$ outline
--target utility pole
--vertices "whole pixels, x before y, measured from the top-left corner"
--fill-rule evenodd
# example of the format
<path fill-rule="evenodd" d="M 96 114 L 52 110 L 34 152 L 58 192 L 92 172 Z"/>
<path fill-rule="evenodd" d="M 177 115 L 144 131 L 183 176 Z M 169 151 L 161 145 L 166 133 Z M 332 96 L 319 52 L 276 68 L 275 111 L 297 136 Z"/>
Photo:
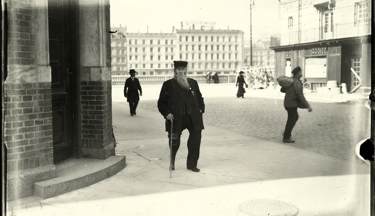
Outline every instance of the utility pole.
<path fill-rule="evenodd" d="M 250 49 L 250 67 L 254 66 L 253 65 L 253 57 L 252 42 L 252 8 L 255 3 L 254 0 L 250 0 L 250 45 L 249 43 Z"/>

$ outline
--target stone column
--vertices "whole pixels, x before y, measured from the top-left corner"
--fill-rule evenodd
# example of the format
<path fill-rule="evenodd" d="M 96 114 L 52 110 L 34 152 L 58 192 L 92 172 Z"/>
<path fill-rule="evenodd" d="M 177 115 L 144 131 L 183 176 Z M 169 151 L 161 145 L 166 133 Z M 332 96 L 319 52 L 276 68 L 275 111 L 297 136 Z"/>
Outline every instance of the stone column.
<path fill-rule="evenodd" d="M 79 18 L 80 52 L 80 73 L 81 127 L 81 154 L 85 157 L 104 159 L 114 154 L 114 144 L 112 134 L 112 112 L 110 58 L 109 29 L 110 31 L 109 18 L 109 0 L 79 0 Z"/>
<path fill-rule="evenodd" d="M 363 42 L 361 45 L 361 59 L 360 63 L 361 67 L 360 71 L 361 83 L 363 90 L 365 90 L 369 91 L 371 87 L 371 44 L 366 42 Z"/>
<path fill-rule="evenodd" d="M 15 198 L 32 195 L 33 191 L 33 183 L 56 176 L 55 167 L 53 163 L 53 142 L 51 84 L 51 70 L 49 64 L 48 27 L 48 13 L 47 0 L 34 0 L 28 1 L 16 0 L 12 0 L 8 2 L 8 15 L 9 21 L 8 38 L 8 76 L 4 83 L 4 96 L 5 122 L 4 137 L 8 150 L 7 166 L 8 170 L 8 199 L 11 200 Z"/>

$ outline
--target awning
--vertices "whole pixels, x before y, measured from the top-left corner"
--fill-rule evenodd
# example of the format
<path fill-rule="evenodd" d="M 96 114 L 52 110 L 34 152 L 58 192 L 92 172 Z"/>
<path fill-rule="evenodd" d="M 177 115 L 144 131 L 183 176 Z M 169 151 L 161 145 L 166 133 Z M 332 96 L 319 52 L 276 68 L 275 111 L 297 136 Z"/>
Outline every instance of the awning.
<path fill-rule="evenodd" d="M 372 36 L 368 35 L 367 36 L 355 37 L 344 38 L 340 38 L 324 40 L 317 41 L 305 43 L 294 44 L 275 46 L 269 48 L 275 51 L 286 51 L 291 50 L 304 49 L 322 46 L 336 46 L 346 44 L 354 44 L 358 43 L 358 44 L 366 42 L 371 44 L 371 37 Z"/>

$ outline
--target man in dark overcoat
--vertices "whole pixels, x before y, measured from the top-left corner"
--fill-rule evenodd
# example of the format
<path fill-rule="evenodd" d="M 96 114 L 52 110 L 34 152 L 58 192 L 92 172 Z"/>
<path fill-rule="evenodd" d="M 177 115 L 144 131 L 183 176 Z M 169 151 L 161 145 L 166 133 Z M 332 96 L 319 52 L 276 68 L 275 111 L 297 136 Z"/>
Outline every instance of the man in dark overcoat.
<path fill-rule="evenodd" d="M 205 106 L 203 98 L 196 80 L 187 77 L 187 61 L 174 61 L 174 77 L 168 80 L 163 83 L 158 102 L 158 107 L 159 111 L 165 119 L 166 130 L 168 133 L 169 143 L 172 143 L 170 169 L 175 170 L 175 158 L 180 145 L 180 137 L 183 130 L 186 129 L 189 131 L 189 136 L 187 145 L 188 149 L 187 163 L 186 165 L 188 170 L 195 172 L 199 172 L 200 170 L 197 166 L 199 156 L 201 139 L 201 132 L 204 128 L 202 116 L 205 110 Z"/>
<path fill-rule="evenodd" d="M 283 136 L 283 143 L 293 143 L 296 141 L 291 138 L 291 134 L 294 127 L 299 117 L 297 110 L 299 108 L 306 109 L 310 112 L 312 112 L 312 108 L 304 96 L 303 91 L 303 85 L 301 81 L 302 73 L 302 69 L 298 66 L 292 70 L 293 77 L 293 81 L 289 87 L 282 87 L 281 91 L 286 93 L 284 99 L 284 108 L 286 109 L 288 116 Z"/>
<path fill-rule="evenodd" d="M 136 115 L 136 110 L 139 100 L 139 96 L 142 96 L 142 89 L 139 81 L 138 78 L 135 77 L 136 71 L 133 69 L 132 69 L 128 72 L 130 73 L 130 77 L 126 79 L 125 85 L 124 88 L 124 96 L 126 97 L 129 104 L 130 111 L 130 115 L 132 116 Z"/>

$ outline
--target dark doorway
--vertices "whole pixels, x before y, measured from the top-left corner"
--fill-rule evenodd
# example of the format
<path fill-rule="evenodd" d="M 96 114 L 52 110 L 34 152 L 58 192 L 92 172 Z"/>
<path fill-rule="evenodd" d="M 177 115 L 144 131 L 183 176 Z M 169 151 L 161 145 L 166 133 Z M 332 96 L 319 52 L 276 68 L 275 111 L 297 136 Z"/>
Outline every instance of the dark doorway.
<path fill-rule="evenodd" d="M 347 90 L 350 91 L 354 89 L 358 83 L 358 79 L 354 76 L 353 71 L 355 72 L 359 72 L 360 65 L 361 51 L 360 44 L 356 44 L 352 43 L 347 43 L 342 45 L 342 55 L 341 68 L 342 74 L 341 79 L 341 83 L 346 83 L 347 85 Z"/>
<path fill-rule="evenodd" d="M 52 77 L 52 101 L 53 123 L 53 144 L 54 162 L 57 163 L 70 157 L 73 155 L 74 143 L 74 119 L 75 107 L 74 98 L 75 93 L 74 89 L 74 85 L 77 74 L 76 67 L 77 63 L 76 56 L 76 22 L 75 15 L 76 8 L 73 1 L 50 0 L 48 1 L 49 41 L 49 45 L 50 61 Z"/>

